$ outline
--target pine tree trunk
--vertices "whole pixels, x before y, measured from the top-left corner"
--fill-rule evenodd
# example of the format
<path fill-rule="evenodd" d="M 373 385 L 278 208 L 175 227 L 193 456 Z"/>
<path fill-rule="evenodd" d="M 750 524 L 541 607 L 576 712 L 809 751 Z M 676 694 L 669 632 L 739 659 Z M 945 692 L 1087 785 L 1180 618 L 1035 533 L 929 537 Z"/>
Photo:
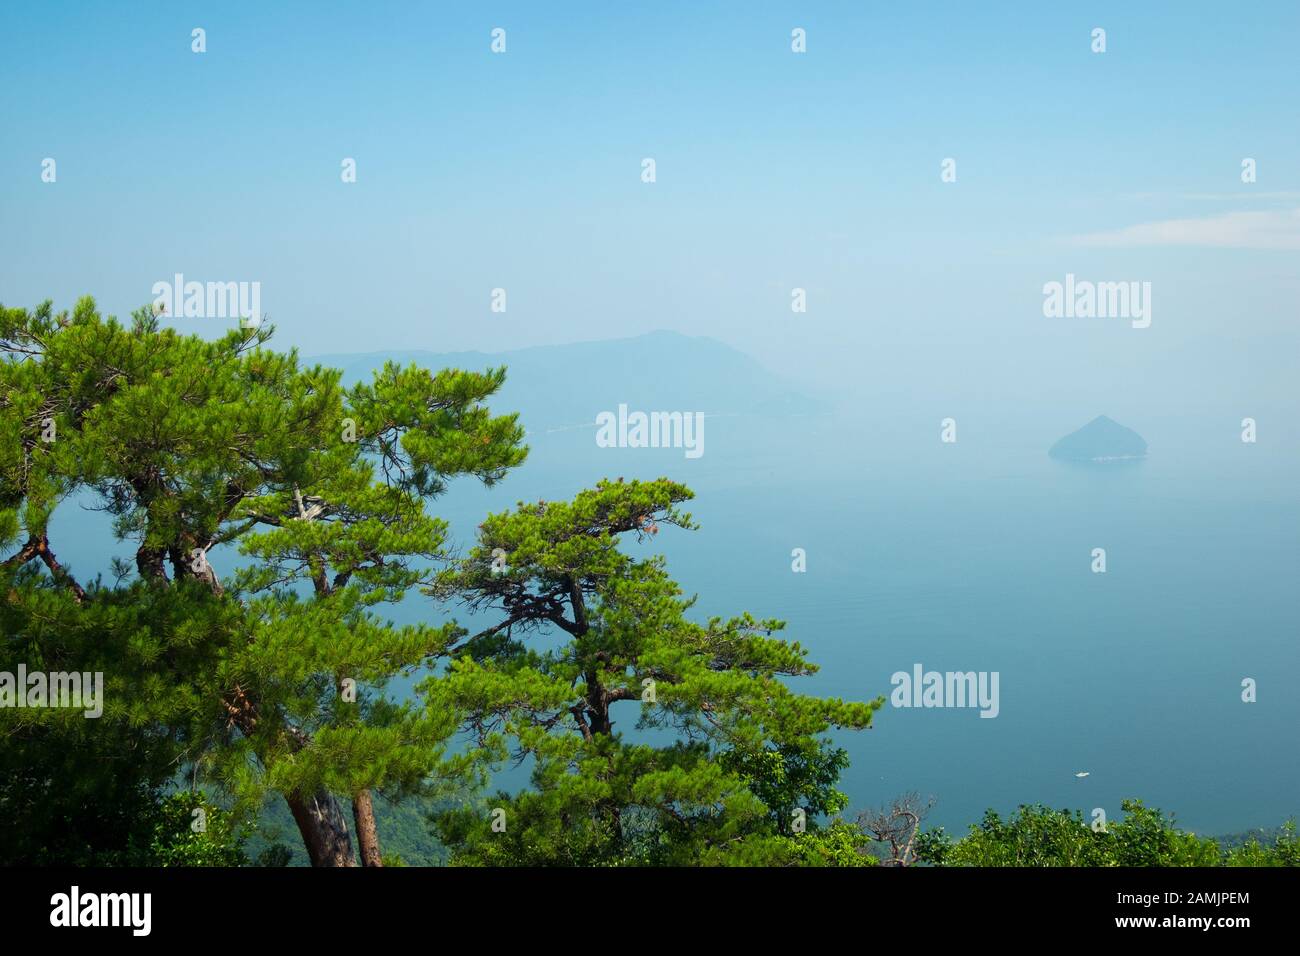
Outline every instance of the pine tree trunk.
<path fill-rule="evenodd" d="M 383 864 L 371 793 L 367 788 L 357 792 L 353 800 L 354 817 L 362 867 L 382 867 Z"/>
<path fill-rule="evenodd" d="M 285 796 L 306 847 L 312 866 L 317 867 L 348 867 L 356 865 L 351 841 L 343 812 L 334 796 L 326 791 L 321 790 L 309 798 L 297 793 Z"/>

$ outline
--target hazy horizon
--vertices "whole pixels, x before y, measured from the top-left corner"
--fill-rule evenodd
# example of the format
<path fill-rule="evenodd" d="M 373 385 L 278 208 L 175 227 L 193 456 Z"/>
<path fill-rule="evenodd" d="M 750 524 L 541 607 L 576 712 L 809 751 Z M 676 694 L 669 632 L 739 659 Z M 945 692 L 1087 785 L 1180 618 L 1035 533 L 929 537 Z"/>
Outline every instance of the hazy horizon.
<path fill-rule="evenodd" d="M 796 382 L 828 382 L 867 402 L 897 389 L 956 400 L 988 395 L 1005 404 L 1129 401 L 1161 411 L 1223 403 L 1239 421 L 1256 406 L 1294 410 L 1300 275 L 1300 132 L 1294 124 L 1290 59 L 1300 8 L 1268 2 L 1215 17 L 1213 4 L 1023 8 L 1013 16 L 946 3 L 925 11 L 772 5 L 735 18 L 725 7 L 618 8 L 580 3 L 563 23 L 524 3 L 476 8 L 373 4 L 365 17 L 328 15 L 309 5 L 191 7 L 142 2 L 130 12 L 57 3 L 0 11 L 0 95 L 10 147 L 0 152 L 0 209 L 18 228 L 0 233 L 0 302 L 29 306 L 51 296 L 63 308 L 85 293 L 119 316 L 151 301 L 155 281 L 260 282 L 262 307 L 288 344 L 310 353 L 413 349 L 489 351 L 621 337 L 663 328 L 722 340 Z M 1071 275 L 1094 282 L 1151 282 L 1152 323 L 1043 317 L 1043 286 Z M 214 320 L 172 320 L 187 331 L 215 335 Z M 191 28 L 206 29 L 206 53 L 191 53 Z M 506 29 L 506 53 L 490 51 L 492 29 Z M 806 313 L 791 312 L 792 289 L 806 289 Z M 641 182 L 642 159 L 656 159 L 656 182 Z M 806 31 L 806 53 L 791 52 L 792 29 Z M 489 308 L 495 288 L 508 291 L 506 312 Z M 42 182 L 43 159 L 57 161 L 57 181 Z M 356 182 L 341 182 L 340 164 L 355 159 Z M 1106 52 L 1091 51 L 1095 27 L 1106 29 Z M 1256 182 L 1242 183 L 1243 159 L 1256 162 Z M 941 181 L 944 160 L 955 159 L 955 182 Z"/>

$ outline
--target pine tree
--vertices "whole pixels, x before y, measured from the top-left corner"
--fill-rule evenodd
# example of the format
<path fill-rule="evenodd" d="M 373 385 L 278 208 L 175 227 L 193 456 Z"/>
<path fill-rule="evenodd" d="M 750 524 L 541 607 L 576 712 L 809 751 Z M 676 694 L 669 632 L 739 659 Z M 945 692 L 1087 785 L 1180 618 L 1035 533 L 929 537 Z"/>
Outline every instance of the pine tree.
<path fill-rule="evenodd" d="M 353 865 L 355 855 L 340 797 L 351 800 L 364 864 L 380 864 L 371 793 L 388 788 L 399 795 L 434 778 L 473 778 L 479 757 L 448 750 L 456 715 L 387 701 L 381 691 L 392 676 L 427 668 L 463 634 L 453 625 L 393 626 L 374 609 L 429 581 L 433 564 L 446 559 L 446 525 L 425 510 L 456 475 L 494 483 L 526 455 L 515 416 L 493 416 L 483 404 L 504 381 L 504 368 L 479 373 L 384 366 L 370 382 L 343 389 L 338 370 L 301 366 L 296 355 L 267 349 L 271 326 L 233 330 L 211 342 L 162 327 L 148 309 L 136 312 L 129 327 L 101 316 L 87 297 L 70 314 L 54 314 L 48 302 L 34 310 L 0 309 L 0 541 L 15 551 L 0 564 L 0 587 L 6 594 L 3 660 L 55 660 L 71 668 L 99 659 L 107 678 L 104 726 L 161 729 L 157 736 L 195 778 L 204 773 L 249 805 L 274 792 L 287 801 L 314 865 Z M 113 517 L 116 538 L 133 542 L 135 581 L 121 562 L 117 584 L 82 583 L 57 559 L 49 534 L 49 518 L 60 503 L 87 495 Z M 43 722 L 73 734 L 66 711 L 9 711 L 5 721 Z M 223 579 L 213 561 L 235 547 L 246 560 Z"/>
<path fill-rule="evenodd" d="M 469 713 L 467 727 L 485 748 L 507 745 L 517 760 L 532 759 L 532 789 L 513 796 L 501 792 L 488 806 L 467 806 L 439 815 L 435 825 L 460 864 L 584 865 L 796 862 L 801 859 L 800 836 L 816 829 L 816 815 L 842 809 L 845 798 L 833 788 L 844 758 L 822 735 L 832 728 L 865 728 L 883 700 L 855 703 L 796 694 L 786 680 L 815 672 L 802 646 L 774 637 L 785 625 L 746 614 L 699 623 L 689 615 L 694 599 L 684 597 L 659 556 L 634 557 L 620 548 L 625 538 L 644 543 L 665 527 L 694 528 L 693 520 L 678 506 L 693 496 L 686 487 L 668 480 L 624 482 L 620 479 L 581 493 L 571 502 L 520 503 L 516 511 L 491 516 L 481 525 L 478 543 L 462 563 L 442 573 L 429 593 L 442 599 L 462 598 L 478 615 L 491 615 L 492 623 L 464 643 L 447 675 L 425 687 L 431 706 Z M 616 715 L 625 712 L 636 739 L 617 729 Z"/>

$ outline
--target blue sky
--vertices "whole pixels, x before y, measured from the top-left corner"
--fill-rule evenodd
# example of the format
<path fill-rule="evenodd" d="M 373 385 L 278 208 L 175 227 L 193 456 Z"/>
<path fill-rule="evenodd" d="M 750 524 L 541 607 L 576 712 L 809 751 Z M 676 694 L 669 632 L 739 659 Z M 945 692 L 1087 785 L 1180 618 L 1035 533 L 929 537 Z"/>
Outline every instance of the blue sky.
<path fill-rule="evenodd" d="M 1278 403 L 1291 400 L 1300 281 L 1300 136 L 1295 59 L 1300 12 L 1296 3 L 996 4 L 284 4 L 8 4 L 0 14 L 0 302 L 13 306 L 94 293 L 104 310 L 122 314 L 150 300 L 152 284 L 179 272 L 199 281 L 257 280 L 280 342 L 313 353 L 405 348 L 490 350 L 672 330 L 720 338 L 793 377 L 857 388 L 999 389 L 1006 402 L 1084 397 L 1100 386 L 1136 400 L 1177 403 L 1227 391 Z M 1044 319 L 1041 286 L 1070 272 L 1097 280 L 1151 280 L 1155 302 L 1152 328 Z M 809 312 L 791 314 L 790 289 L 808 289 Z M 493 287 L 508 289 L 507 313 L 488 310 Z M 340 182 L 342 158 L 357 159 L 358 182 Z M 807 30 L 807 54 L 790 52 L 792 28 Z M 207 53 L 191 53 L 191 28 L 207 30 Z M 507 30 L 507 53 L 489 51 L 492 28 Z M 1242 158 L 1257 160 L 1258 182 L 1240 182 Z M 657 160 L 657 183 L 640 182 L 642 158 Z M 1092 28 L 1107 30 L 1107 52 L 1090 51 Z M 43 158 L 57 160 L 57 183 L 40 181 Z M 940 182 L 940 162 L 957 160 L 957 182 Z"/>

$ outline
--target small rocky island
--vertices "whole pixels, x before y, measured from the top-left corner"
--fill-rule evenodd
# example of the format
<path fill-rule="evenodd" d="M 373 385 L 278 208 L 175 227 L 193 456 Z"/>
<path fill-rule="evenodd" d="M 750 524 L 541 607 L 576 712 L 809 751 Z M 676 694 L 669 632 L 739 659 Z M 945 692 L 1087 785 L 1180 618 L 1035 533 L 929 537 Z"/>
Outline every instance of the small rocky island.
<path fill-rule="evenodd" d="M 1049 451 L 1050 456 L 1057 459 L 1079 462 L 1108 462 L 1129 461 L 1146 458 L 1148 443 L 1136 432 L 1103 415 L 1096 418 L 1081 428 L 1056 442 Z"/>

